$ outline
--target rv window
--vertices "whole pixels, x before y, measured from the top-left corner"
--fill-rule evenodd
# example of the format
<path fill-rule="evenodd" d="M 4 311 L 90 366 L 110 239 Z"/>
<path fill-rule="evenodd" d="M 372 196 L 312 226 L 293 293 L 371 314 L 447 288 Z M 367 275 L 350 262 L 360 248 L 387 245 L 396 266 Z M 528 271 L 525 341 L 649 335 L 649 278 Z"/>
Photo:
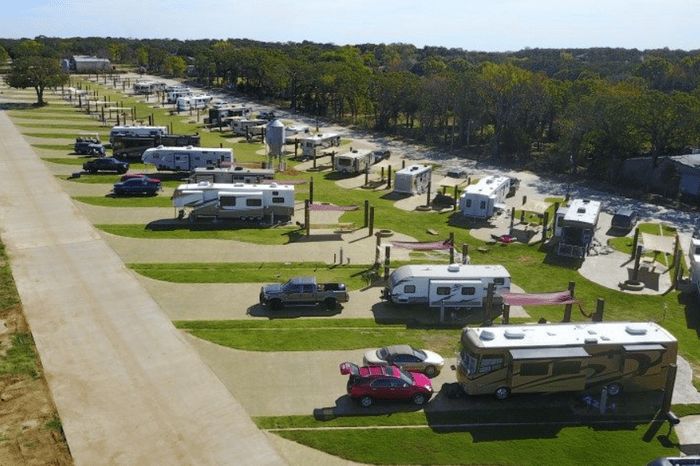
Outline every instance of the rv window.
<path fill-rule="evenodd" d="M 260 199 L 246 199 L 246 206 L 248 206 L 257 207 L 262 205 L 262 200 Z"/>
<path fill-rule="evenodd" d="M 224 197 L 220 197 L 219 200 L 219 205 L 222 207 L 232 207 L 236 205 L 236 197 L 230 196 L 226 196 Z"/>
<path fill-rule="evenodd" d="M 284 203 L 284 198 L 282 197 L 273 197 L 272 199 L 272 203 Z"/>
<path fill-rule="evenodd" d="M 501 277 L 497 277 L 496 279 L 495 277 L 493 283 L 496 285 L 504 285 L 505 283 L 505 278 Z"/>
<path fill-rule="evenodd" d="M 480 205 L 480 209 L 483 210 L 486 208 L 486 203 L 485 201 L 481 201 Z"/>
<path fill-rule="evenodd" d="M 494 355 L 484 355 L 481 359 L 478 372 L 481 373 L 486 373 L 494 371 L 502 368 L 504 360 L 502 356 Z"/>
<path fill-rule="evenodd" d="M 272 194 L 274 196 L 279 196 L 279 191 L 273 191 Z"/>
<path fill-rule="evenodd" d="M 406 293 L 415 293 L 416 289 L 415 285 L 405 285 L 404 288 L 403 292 Z"/>
<path fill-rule="evenodd" d="M 462 295 L 474 295 L 475 293 L 475 287 L 462 287 L 461 292 Z"/>
<path fill-rule="evenodd" d="M 520 376 L 534 376 L 547 375 L 549 370 L 549 363 L 526 363 L 521 365 L 520 370 Z"/>
<path fill-rule="evenodd" d="M 476 355 L 469 353 L 463 350 L 461 353 L 462 364 L 467 371 L 468 375 L 473 375 L 476 371 L 477 364 L 478 360 Z"/>
<path fill-rule="evenodd" d="M 449 287 L 437 287 L 436 292 L 437 295 L 442 296 L 446 296 L 450 294 L 451 288 Z"/>
<path fill-rule="evenodd" d="M 581 367 L 581 361 L 556 361 L 553 365 L 552 375 L 556 375 L 579 374 Z"/>
<path fill-rule="evenodd" d="M 466 202 L 466 207 L 469 208 L 471 207 L 472 201 L 471 199 L 467 199 Z"/>

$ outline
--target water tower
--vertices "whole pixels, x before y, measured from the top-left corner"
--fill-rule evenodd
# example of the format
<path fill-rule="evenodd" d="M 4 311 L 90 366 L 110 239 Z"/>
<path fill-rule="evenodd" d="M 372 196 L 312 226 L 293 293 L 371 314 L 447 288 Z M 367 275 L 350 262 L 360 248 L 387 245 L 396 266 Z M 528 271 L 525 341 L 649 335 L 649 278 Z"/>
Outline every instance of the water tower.
<path fill-rule="evenodd" d="M 285 128 L 281 120 L 275 119 L 267 125 L 266 132 L 266 142 L 268 149 L 268 155 L 272 157 L 276 156 L 280 158 L 283 154 L 285 138 Z"/>

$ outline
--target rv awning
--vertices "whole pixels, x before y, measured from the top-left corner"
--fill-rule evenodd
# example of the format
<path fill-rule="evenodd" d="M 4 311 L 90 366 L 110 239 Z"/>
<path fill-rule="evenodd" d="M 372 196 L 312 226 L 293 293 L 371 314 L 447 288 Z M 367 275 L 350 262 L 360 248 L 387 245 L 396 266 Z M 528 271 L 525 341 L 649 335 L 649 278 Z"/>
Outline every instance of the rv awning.
<path fill-rule="evenodd" d="M 413 242 L 391 241 L 391 245 L 398 248 L 414 250 L 446 250 L 452 248 L 453 244 L 448 240 L 433 242 Z"/>
<path fill-rule="evenodd" d="M 642 233 L 642 242 L 646 250 L 656 251 L 669 254 L 674 254 L 675 237 L 671 236 L 661 236 L 644 233 Z"/>
<path fill-rule="evenodd" d="M 528 200 L 525 204 L 520 207 L 520 210 L 542 214 L 549 208 L 550 204 L 546 202 Z"/>
<path fill-rule="evenodd" d="M 219 197 L 234 197 L 241 196 L 239 197 L 248 196 L 262 196 L 262 191 L 244 191 L 240 192 L 221 192 L 219 193 Z"/>
<path fill-rule="evenodd" d="M 505 203 L 495 203 L 493 207 L 499 210 L 505 211 L 509 208 L 508 207 Z"/>
<path fill-rule="evenodd" d="M 666 349 L 663 345 L 657 344 L 640 344 L 638 345 L 623 345 L 624 350 L 627 352 L 653 351 L 663 351 Z"/>
<path fill-rule="evenodd" d="M 583 348 L 572 347 L 570 348 L 548 348 L 526 349 L 515 349 L 509 351 L 513 360 L 555 359 L 582 358 L 591 357 Z"/>
<path fill-rule="evenodd" d="M 328 204 L 320 203 L 322 204 L 314 203 L 309 205 L 309 211 L 351 211 L 358 210 L 358 205 L 341 206 L 332 204 Z"/>

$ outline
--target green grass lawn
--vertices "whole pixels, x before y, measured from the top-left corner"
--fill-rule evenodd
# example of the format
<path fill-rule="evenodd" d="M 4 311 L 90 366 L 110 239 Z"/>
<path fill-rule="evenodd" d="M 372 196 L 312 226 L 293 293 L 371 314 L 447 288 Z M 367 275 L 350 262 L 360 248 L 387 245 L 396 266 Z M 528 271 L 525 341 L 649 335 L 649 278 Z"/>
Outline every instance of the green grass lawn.
<path fill-rule="evenodd" d="M 115 183 L 119 182 L 122 175 L 114 175 L 105 173 L 101 174 L 83 174 L 78 178 L 71 178 L 67 175 L 56 175 L 58 178 L 72 182 L 90 184 L 107 184 L 112 185 Z M 180 180 L 161 180 L 161 185 L 165 187 L 170 187 L 175 188 L 185 181 Z M 148 175 L 154 178 L 158 179 L 158 173 L 148 173 Z"/>
<path fill-rule="evenodd" d="M 209 239 L 232 240 L 261 244 L 286 244 L 292 241 L 300 234 L 298 228 L 294 227 L 286 228 L 230 228 L 218 230 L 179 229 L 171 230 L 154 230 L 146 229 L 142 224 L 101 224 L 96 227 L 110 234 L 134 238 L 155 239 Z"/>
<path fill-rule="evenodd" d="M 665 446 L 657 437 L 646 443 L 643 438 L 647 426 L 639 426 L 633 429 L 622 429 L 579 427 L 566 427 L 554 432 L 547 426 L 479 427 L 470 432 L 448 432 L 434 431 L 429 428 L 337 429 L 291 430 L 274 432 L 282 437 L 351 461 L 373 464 L 425 464 L 554 465 L 642 465 L 657 457 L 678 455 L 675 433 L 670 436 L 671 445 Z"/>
<path fill-rule="evenodd" d="M 172 200 L 168 197 L 158 195 L 156 196 L 122 197 L 101 196 L 77 196 L 73 198 L 77 201 L 92 205 L 106 207 L 172 207 Z"/>
<path fill-rule="evenodd" d="M 40 149 L 55 150 L 64 151 L 72 154 L 74 148 L 74 144 L 64 144 L 66 145 L 60 144 L 31 144 L 32 146 Z"/>
<path fill-rule="evenodd" d="M 431 330 L 406 328 L 402 325 L 379 325 L 372 319 L 298 319 L 272 320 L 191 321 L 175 321 L 176 327 L 198 337 L 226 347 L 252 351 L 318 351 L 349 350 L 384 346 L 393 342 L 400 342 L 421 348 L 428 347 L 445 356 L 450 356 L 456 352 L 460 333 L 460 329 L 449 329 Z"/>
<path fill-rule="evenodd" d="M 74 140 L 76 137 L 81 135 L 82 133 L 77 132 L 73 133 L 49 133 L 27 132 L 21 133 L 26 136 L 38 138 L 57 139 L 67 139 Z M 109 138 L 108 133 L 98 133 L 101 140 L 108 140 Z"/>
<path fill-rule="evenodd" d="M 366 287 L 368 283 L 364 273 L 367 269 L 367 265 L 351 265 L 335 266 L 311 262 L 279 263 L 264 263 L 131 263 L 128 267 L 143 275 L 154 279 L 177 283 L 238 283 L 285 282 L 294 276 L 316 276 L 318 282 L 344 282 L 350 290 Z"/>
<path fill-rule="evenodd" d="M 91 124 L 79 123 L 69 123 L 63 122 L 59 124 L 33 123 L 27 123 L 21 122 L 16 125 L 24 128 L 28 128 L 51 129 L 49 130 L 60 129 L 73 130 L 77 132 L 85 132 L 94 133 L 103 132 L 106 127 L 98 123 Z"/>

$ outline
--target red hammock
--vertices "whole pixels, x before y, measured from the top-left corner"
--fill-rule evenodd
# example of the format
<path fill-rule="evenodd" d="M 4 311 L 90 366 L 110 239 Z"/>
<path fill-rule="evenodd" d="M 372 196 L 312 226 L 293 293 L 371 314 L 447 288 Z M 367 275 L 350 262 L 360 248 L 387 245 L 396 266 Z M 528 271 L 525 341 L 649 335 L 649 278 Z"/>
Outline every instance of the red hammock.
<path fill-rule="evenodd" d="M 309 211 L 350 211 L 357 210 L 358 206 L 354 205 L 350 206 L 341 206 L 330 204 L 314 204 L 309 204 Z"/>
<path fill-rule="evenodd" d="M 534 294 L 520 293 L 506 293 L 502 294 L 504 304 L 513 305 L 554 305 L 573 304 L 578 302 L 576 299 L 572 298 L 570 291 L 566 291 L 549 293 L 538 293 Z"/>
<path fill-rule="evenodd" d="M 405 249 L 420 250 L 446 250 L 452 248 L 453 244 L 448 240 L 433 242 L 410 242 L 392 241 L 390 242 L 392 246 Z"/>

